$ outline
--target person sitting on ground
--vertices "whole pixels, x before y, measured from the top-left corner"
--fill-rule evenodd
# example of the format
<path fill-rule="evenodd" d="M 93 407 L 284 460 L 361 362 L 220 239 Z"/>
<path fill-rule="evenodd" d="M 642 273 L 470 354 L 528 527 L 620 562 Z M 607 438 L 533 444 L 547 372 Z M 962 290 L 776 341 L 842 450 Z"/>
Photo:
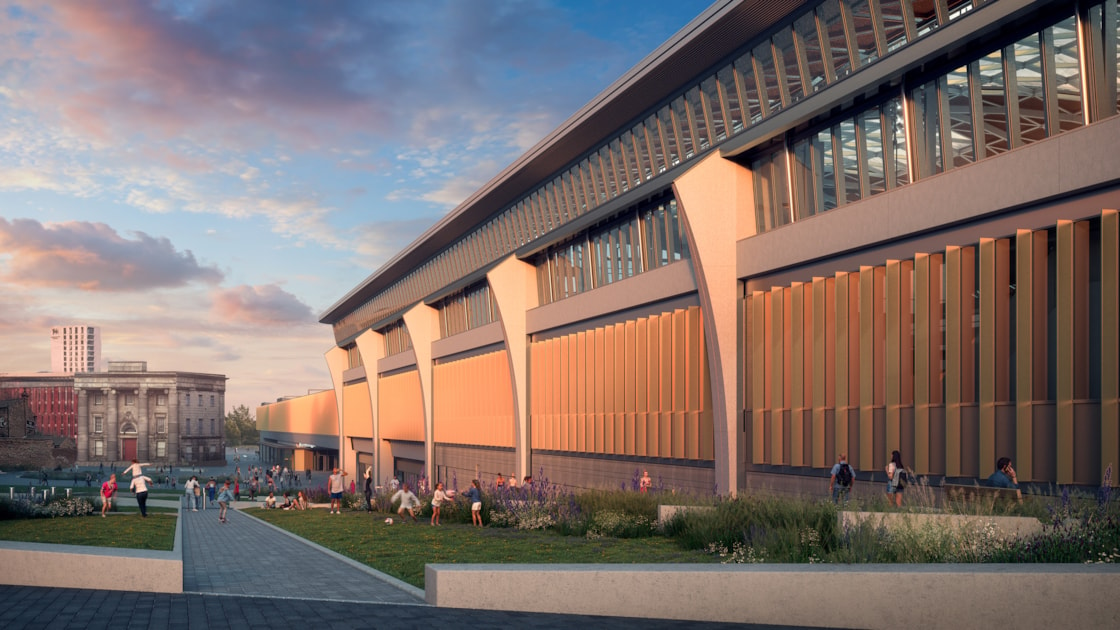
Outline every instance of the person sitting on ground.
<path fill-rule="evenodd" d="M 988 478 L 987 481 L 990 486 L 998 488 L 1012 489 L 1016 490 L 1016 497 L 1021 500 L 1022 497 L 1016 473 L 1012 465 L 1011 459 L 1007 457 L 1001 457 L 997 460 L 996 469 Z"/>
<path fill-rule="evenodd" d="M 272 509 L 276 508 L 276 500 L 275 496 L 273 492 L 269 492 L 269 493 L 265 500 L 264 505 L 265 509 Z"/>
<path fill-rule="evenodd" d="M 394 503 L 399 499 L 401 504 L 397 512 L 403 521 L 406 511 L 411 516 L 413 523 L 418 522 L 416 515 L 415 510 L 419 505 L 419 500 L 411 490 L 409 484 L 405 483 L 401 487 L 391 498 L 390 503 Z"/>
<path fill-rule="evenodd" d="M 296 497 L 293 502 L 294 508 L 300 510 L 304 510 L 308 509 L 308 504 L 306 499 L 302 491 L 299 491 Z"/>
<path fill-rule="evenodd" d="M 289 493 L 285 492 L 283 495 L 284 500 L 281 508 L 285 510 L 293 509 L 293 505 L 292 500 Z"/>

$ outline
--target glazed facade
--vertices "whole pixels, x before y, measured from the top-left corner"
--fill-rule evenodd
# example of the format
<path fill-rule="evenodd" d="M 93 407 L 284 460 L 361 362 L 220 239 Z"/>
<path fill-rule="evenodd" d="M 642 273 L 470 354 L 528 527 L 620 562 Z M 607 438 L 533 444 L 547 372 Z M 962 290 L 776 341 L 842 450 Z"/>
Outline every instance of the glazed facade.
<path fill-rule="evenodd" d="M 1100 484 L 1105 465 L 1120 464 L 1116 208 L 1120 207 L 1120 170 L 1110 148 L 1120 139 L 1118 108 L 1118 2 L 871 0 L 761 2 L 719 1 L 325 313 L 338 345 L 326 355 L 334 382 L 341 462 L 371 461 L 381 478 L 415 470 L 444 481 L 497 474 L 540 475 L 575 487 L 618 486 L 644 468 L 667 486 L 726 493 L 757 485 L 812 491 L 841 451 L 862 471 L 881 470 L 892 449 L 931 480 L 986 478 L 998 456 L 1012 456 L 1021 480 L 1042 484 Z"/>

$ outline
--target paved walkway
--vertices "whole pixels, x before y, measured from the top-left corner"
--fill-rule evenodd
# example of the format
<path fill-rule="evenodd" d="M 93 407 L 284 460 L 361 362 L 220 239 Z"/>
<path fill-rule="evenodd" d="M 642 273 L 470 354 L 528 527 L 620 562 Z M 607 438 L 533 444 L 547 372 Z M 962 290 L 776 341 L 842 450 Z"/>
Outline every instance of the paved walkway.
<path fill-rule="evenodd" d="M 182 512 L 184 592 L 364 603 L 426 605 L 421 590 L 305 540 L 234 509 L 229 510 L 227 524 L 218 522 L 218 509 L 208 509 Z M 254 503 L 242 502 L 242 507 L 252 511 Z"/>

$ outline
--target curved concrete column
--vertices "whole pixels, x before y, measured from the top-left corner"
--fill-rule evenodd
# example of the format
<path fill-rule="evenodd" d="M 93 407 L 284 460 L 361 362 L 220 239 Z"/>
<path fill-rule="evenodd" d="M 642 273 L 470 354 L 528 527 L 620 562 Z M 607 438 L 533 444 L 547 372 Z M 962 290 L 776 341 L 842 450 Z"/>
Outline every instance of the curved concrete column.
<path fill-rule="evenodd" d="M 352 449 L 348 449 L 345 438 L 343 408 L 343 389 L 344 385 L 343 374 L 348 366 L 348 356 L 345 349 L 335 346 L 324 354 L 331 377 L 332 385 L 335 392 L 337 426 L 338 434 L 339 466 L 348 461 L 352 455 Z"/>
<path fill-rule="evenodd" d="M 393 474 L 391 452 L 387 443 L 383 444 L 380 439 L 378 409 L 378 387 L 379 383 L 377 366 L 379 361 L 384 357 L 384 336 L 372 330 L 366 330 L 355 340 L 365 371 L 371 414 L 370 418 L 373 447 L 373 466 L 375 482 L 380 482 Z M 365 471 L 355 471 L 360 474 Z"/>
<path fill-rule="evenodd" d="M 752 207 L 753 192 L 750 171 L 714 153 L 696 164 L 674 182 L 674 189 L 683 221 L 694 268 L 704 324 L 711 382 L 715 444 L 716 481 L 720 493 L 736 494 L 739 486 L 739 403 L 737 399 L 739 374 L 738 347 L 738 277 L 736 267 L 736 241 L 754 233 L 754 221 L 748 210 Z"/>
<path fill-rule="evenodd" d="M 511 256 L 492 269 L 487 275 L 490 288 L 498 307 L 506 347 L 514 398 L 515 446 L 516 476 L 532 475 L 531 449 L 528 400 L 529 359 L 526 314 L 528 310 L 537 306 L 537 278 L 534 266 Z"/>
<path fill-rule="evenodd" d="M 434 479 L 433 459 L 434 455 L 432 404 L 433 404 L 432 379 L 432 343 L 439 339 L 439 323 L 438 310 L 421 303 L 404 313 L 403 318 L 413 346 L 420 383 L 424 414 L 425 468 L 427 479 Z"/>

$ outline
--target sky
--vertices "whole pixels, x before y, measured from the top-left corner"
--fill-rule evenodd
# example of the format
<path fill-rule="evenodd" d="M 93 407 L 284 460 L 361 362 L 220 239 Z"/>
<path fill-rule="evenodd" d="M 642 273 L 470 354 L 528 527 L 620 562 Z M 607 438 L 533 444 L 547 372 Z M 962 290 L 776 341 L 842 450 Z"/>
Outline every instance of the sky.
<path fill-rule="evenodd" d="M 90 325 L 102 328 L 102 360 L 147 361 L 149 370 L 225 374 L 227 411 L 332 387 L 324 356 L 334 345 L 332 330 L 317 320 L 330 306 L 701 12 L 711 0 L 319 0 L 0 0 L 0 374 L 50 371 L 50 326 Z"/>

